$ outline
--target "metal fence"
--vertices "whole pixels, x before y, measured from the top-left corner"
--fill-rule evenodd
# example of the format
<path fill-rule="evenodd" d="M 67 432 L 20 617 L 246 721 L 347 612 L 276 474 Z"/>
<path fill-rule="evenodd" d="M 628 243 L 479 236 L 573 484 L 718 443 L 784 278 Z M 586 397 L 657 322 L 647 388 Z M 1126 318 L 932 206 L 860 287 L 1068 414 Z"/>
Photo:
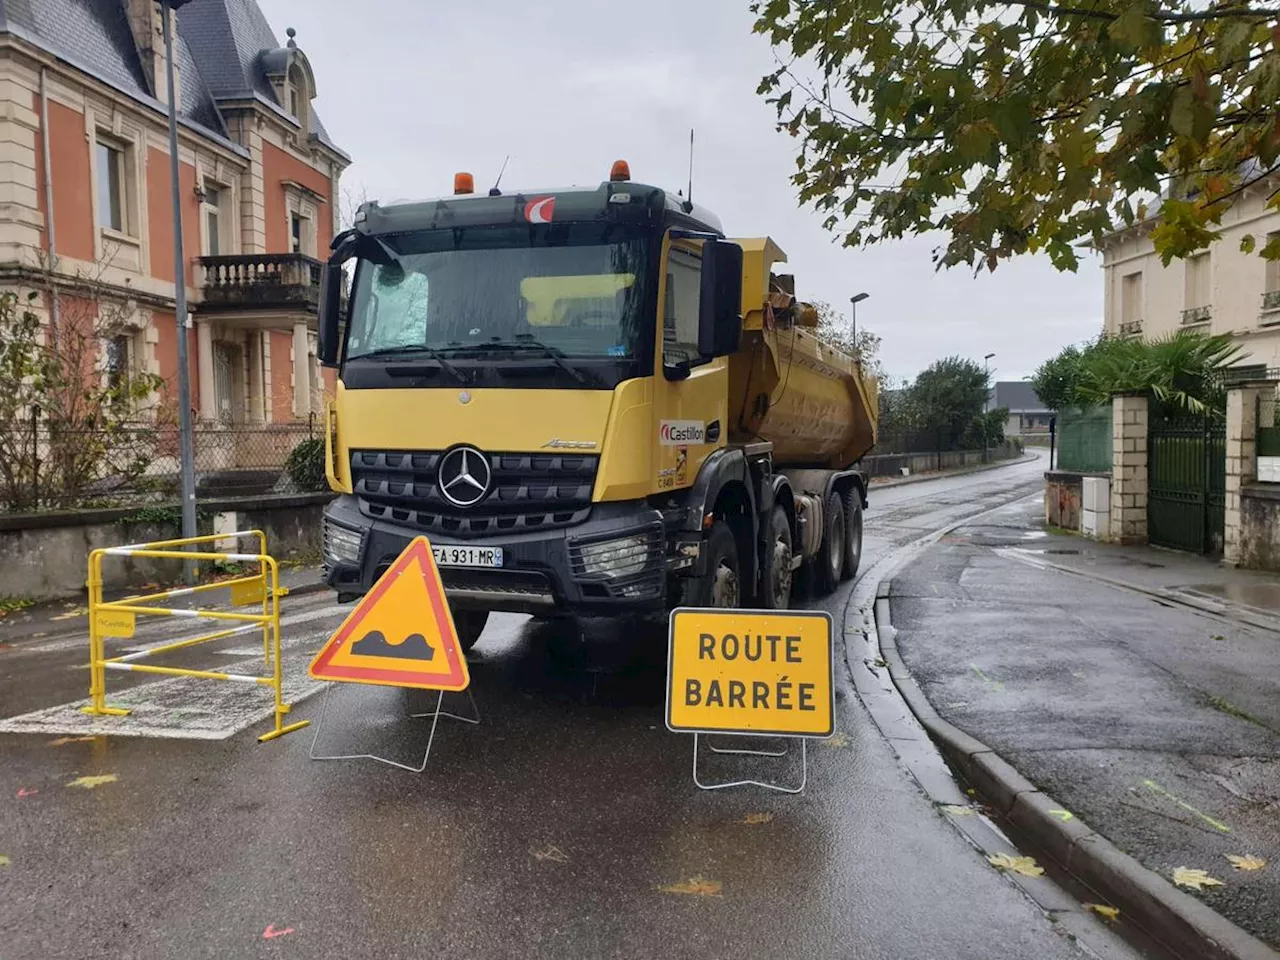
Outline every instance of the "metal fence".
<path fill-rule="evenodd" d="M 1081 409 L 1063 410 L 1057 416 L 1057 435 L 1058 451 L 1056 463 L 1057 469 L 1077 472 L 1110 473 L 1113 459 L 1113 426 L 1111 406 L 1105 405 Z"/>
<path fill-rule="evenodd" d="M 179 496 L 179 433 L 176 425 L 147 422 L 114 424 L 110 427 L 82 430 L 51 424 L 35 416 L 0 426 L 0 512 L 14 513 L 171 503 Z M 203 424 L 192 431 L 198 494 L 203 497 L 254 496 L 271 490 L 293 490 L 285 465 L 292 451 L 302 442 L 322 436 L 318 416 L 305 421 L 270 424 Z"/>

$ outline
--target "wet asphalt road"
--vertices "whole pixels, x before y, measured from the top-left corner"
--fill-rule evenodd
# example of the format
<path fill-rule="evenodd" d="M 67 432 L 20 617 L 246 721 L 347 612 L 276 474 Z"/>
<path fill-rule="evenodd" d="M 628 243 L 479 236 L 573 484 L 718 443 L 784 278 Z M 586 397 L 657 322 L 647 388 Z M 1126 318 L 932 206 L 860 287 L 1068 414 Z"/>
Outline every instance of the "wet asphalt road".
<path fill-rule="evenodd" d="M 1271 632 L 1204 616 L 1185 607 L 1028 564 L 1039 556 L 1099 549 L 1075 537 L 1045 534 L 1038 505 L 1024 502 L 1003 508 L 972 524 L 961 525 L 892 580 L 892 613 L 899 651 L 940 715 L 988 745 L 1046 792 L 1148 867 L 1168 879 L 1177 867 L 1204 869 L 1222 884 L 1192 894 L 1272 946 L 1280 946 L 1280 885 L 1273 872 L 1233 870 L 1227 856 L 1256 856 L 1280 864 L 1280 637 Z M 1146 563 L 1159 563 L 1162 554 L 1152 553 Z"/>
<path fill-rule="evenodd" d="M 222 741 L 108 736 L 68 742 L 47 734 L 0 734 L 0 937 L 0 960 L 57 957 L 616 957 L 1068 958 L 1083 954 L 937 814 L 896 760 L 837 666 L 837 738 L 811 749 L 808 791 L 795 798 L 753 789 L 701 792 L 690 782 L 691 737 L 666 732 L 662 718 L 665 636 L 660 623 L 591 623 L 591 648 L 562 626 L 496 617 L 473 655 L 472 686 L 483 721 L 477 728 L 443 720 L 426 772 L 416 775 L 369 761 L 310 762 L 311 729 L 262 746 L 253 739 L 264 723 Z M 1038 489 L 1043 463 L 873 492 L 863 567 L 947 523 Z M 427 706 L 426 694 L 344 685 L 332 690 L 320 751 L 376 753 L 414 764 L 422 757 L 427 727 L 404 714 Z M 8 717 L 82 697 L 87 683 L 83 645 L 48 640 L 0 651 L 0 716 Z M 323 596 L 290 600 L 287 661 L 305 662 L 344 613 Z M 813 604 L 836 616 L 838 648 L 850 587 Z M 66 786 L 80 776 L 117 776 L 91 790 Z M 745 772 L 721 758 L 705 767 L 709 777 Z M 315 719 L 322 700 L 311 697 L 293 715 Z M 217 662 L 218 654 L 203 651 L 170 662 Z"/>

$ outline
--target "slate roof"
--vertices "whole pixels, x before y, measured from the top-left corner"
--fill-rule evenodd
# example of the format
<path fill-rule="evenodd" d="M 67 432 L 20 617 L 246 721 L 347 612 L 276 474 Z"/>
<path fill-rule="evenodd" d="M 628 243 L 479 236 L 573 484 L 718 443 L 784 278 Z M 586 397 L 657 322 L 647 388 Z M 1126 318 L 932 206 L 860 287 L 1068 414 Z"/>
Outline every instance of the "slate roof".
<path fill-rule="evenodd" d="M 255 0 L 193 0 L 177 12 L 176 59 L 181 73 L 179 117 L 226 141 L 227 131 L 217 100 L 255 98 L 279 109 L 273 90 L 260 66 L 260 54 L 281 47 Z M 148 83 L 121 0 L 0 0 L 0 32 L 16 35 L 135 98 L 154 106 L 160 106 Z M 340 153 L 312 109 L 310 128 L 322 143 Z"/>
<path fill-rule="evenodd" d="M 1026 381 L 1000 381 L 994 384 L 993 396 L 990 405 L 990 409 L 1005 407 L 1011 412 L 1022 413 L 1049 413 L 1048 408 L 1036 397 L 1032 384 Z"/>

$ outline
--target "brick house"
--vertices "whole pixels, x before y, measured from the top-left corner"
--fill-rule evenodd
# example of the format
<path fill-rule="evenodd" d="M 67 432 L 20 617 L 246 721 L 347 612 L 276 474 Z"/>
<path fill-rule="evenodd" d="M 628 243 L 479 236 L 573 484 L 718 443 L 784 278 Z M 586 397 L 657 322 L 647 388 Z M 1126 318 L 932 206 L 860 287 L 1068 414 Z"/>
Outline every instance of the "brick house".
<path fill-rule="evenodd" d="M 311 105 L 318 81 L 292 30 L 282 46 L 253 0 L 196 0 L 174 13 L 182 209 L 186 261 L 181 267 L 191 315 L 187 330 L 193 410 L 202 427 L 265 429 L 306 420 L 322 409 L 324 384 L 314 353 L 319 260 L 336 228 L 338 181 L 350 158 L 334 144 Z M 55 324 L 66 309 L 113 310 L 113 333 L 102 345 L 107 363 L 161 376 L 176 398 L 177 335 L 164 47 L 159 6 L 151 0 L 0 0 L 0 286 L 39 293 L 35 309 Z M 246 466 L 224 448 L 224 466 Z"/>

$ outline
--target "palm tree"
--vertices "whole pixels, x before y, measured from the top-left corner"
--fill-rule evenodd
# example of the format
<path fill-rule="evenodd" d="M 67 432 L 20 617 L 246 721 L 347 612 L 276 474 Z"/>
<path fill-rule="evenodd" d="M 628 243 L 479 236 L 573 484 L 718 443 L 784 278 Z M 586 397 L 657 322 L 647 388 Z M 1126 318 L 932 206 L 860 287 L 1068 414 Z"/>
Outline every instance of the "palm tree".
<path fill-rule="evenodd" d="M 1116 393 L 1150 393 L 1165 409 L 1198 414 L 1225 410 L 1224 370 L 1245 353 L 1228 334 L 1207 336 L 1194 331 L 1179 331 L 1154 340 L 1103 338 L 1086 348 L 1081 357 L 1080 374 L 1076 389 L 1081 401 L 1088 404 L 1106 403 Z"/>

